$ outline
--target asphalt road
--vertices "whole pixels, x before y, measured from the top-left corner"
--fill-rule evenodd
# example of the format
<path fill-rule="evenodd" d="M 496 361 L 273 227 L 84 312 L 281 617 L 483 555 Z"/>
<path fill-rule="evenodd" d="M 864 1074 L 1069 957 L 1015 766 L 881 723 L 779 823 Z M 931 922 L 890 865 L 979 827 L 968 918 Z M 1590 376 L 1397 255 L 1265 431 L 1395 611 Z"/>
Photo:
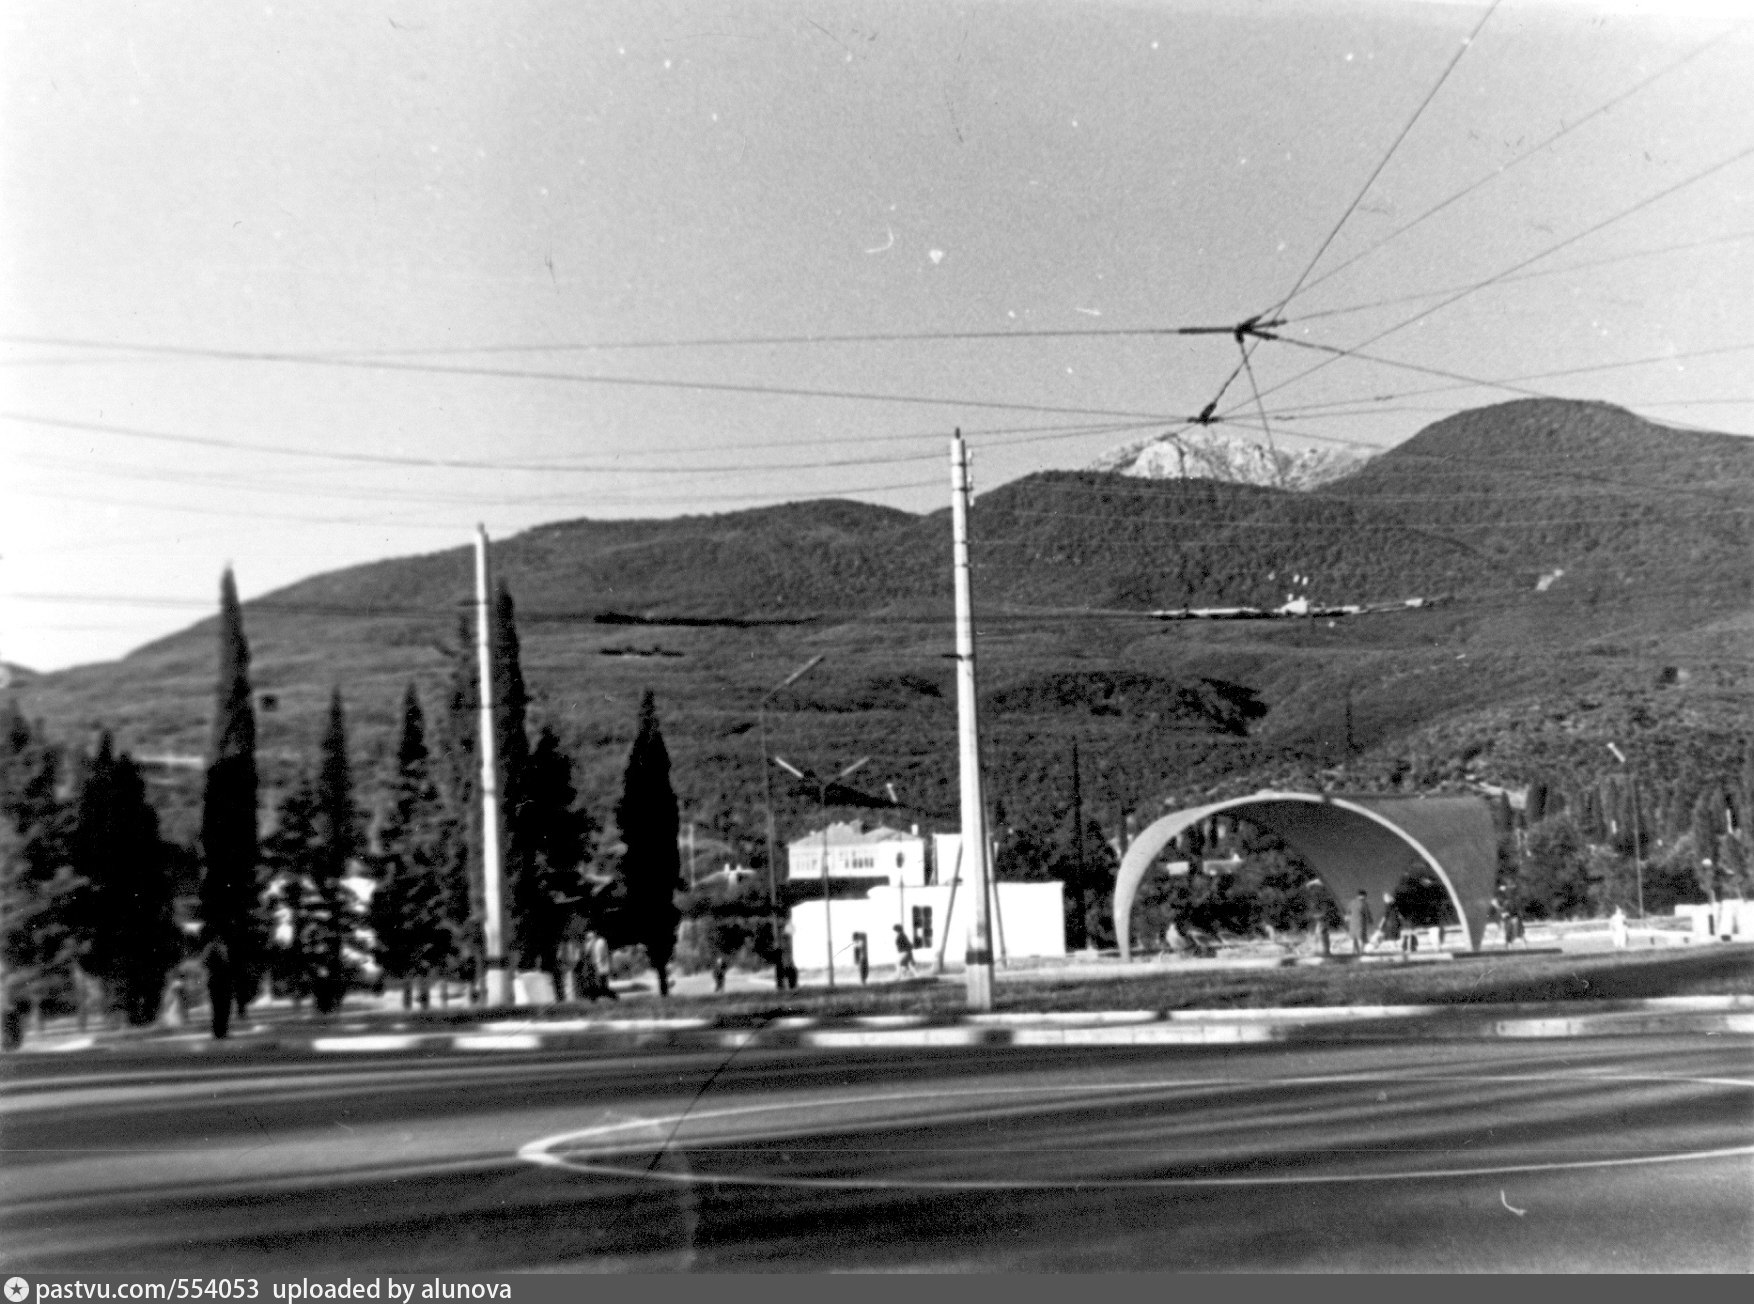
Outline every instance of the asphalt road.
<path fill-rule="evenodd" d="M 1009 1049 L 867 1053 L 786 1052 L 603 1054 L 129 1057 L 111 1053 L 9 1058 L 0 1103 L 0 1262 L 9 1270 L 171 1271 L 198 1274 L 566 1269 L 1173 1270 L 1748 1270 L 1754 1266 L 1754 1042 L 1690 1036 L 1532 1042 L 1417 1042 L 1308 1048 Z"/>

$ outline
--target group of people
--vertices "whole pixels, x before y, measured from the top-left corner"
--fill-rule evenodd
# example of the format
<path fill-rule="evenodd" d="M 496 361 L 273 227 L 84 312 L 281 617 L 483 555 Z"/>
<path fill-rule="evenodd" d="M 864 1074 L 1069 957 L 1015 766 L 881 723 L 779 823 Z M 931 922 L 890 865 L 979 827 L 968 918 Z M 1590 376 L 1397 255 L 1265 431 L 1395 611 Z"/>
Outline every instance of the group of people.
<path fill-rule="evenodd" d="M 1417 936 L 1407 926 L 1392 893 L 1383 893 L 1382 917 L 1372 929 L 1373 919 L 1367 892 L 1360 888 L 1348 904 L 1346 912 L 1346 928 L 1354 954 L 1361 954 L 1380 945 L 1393 945 L 1406 954 L 1417 948 Z"/>

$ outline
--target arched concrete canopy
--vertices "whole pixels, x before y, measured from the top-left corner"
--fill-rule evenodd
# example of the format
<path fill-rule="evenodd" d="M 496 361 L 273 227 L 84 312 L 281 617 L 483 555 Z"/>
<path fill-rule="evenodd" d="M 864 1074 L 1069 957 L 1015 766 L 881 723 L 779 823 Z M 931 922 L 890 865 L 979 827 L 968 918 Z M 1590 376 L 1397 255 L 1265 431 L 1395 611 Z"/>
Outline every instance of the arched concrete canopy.
<path fill-rule="evenodd" d="M 1342 905 L 1361 888 L 1370 896 L 1373 913 L 1379 913 L 1382 894 L 1393 891 L 1408 869 L 1409 850 L 1421 857 L 1448 891 L 1467 932 L 1471 949 L 1478 951 L 1487 911 L 1496 887 L 1498 835 L 1488 802 L 1476 796 L 1327 795 L 1287 792 L 1266 792 L 1175 812 L 1151 824 L 1132 842 L 1120 866 L 1114 896 L 1114 918 L 1122 958 L 1130 956 L 1130 912 L 1139 887 L 1159 854 L 1182 832 L 1219 814 L 1241 818 L 1271 831 L 1302 856 Z"/>

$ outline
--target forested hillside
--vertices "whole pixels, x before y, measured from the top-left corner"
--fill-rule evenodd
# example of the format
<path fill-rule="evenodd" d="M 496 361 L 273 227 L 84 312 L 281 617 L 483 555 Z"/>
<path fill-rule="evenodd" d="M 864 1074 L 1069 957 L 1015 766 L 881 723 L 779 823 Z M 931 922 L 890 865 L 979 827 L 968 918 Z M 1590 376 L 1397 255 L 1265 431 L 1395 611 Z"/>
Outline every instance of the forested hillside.
<path fill-rule="evenodd" d="M 986 492 L 971 517 L 990 794 L 1010 825 L 1050 831 L 1069 819 L 1076 745 L 1080 801 L 1105 838 L 1116 839 L 1167 802 L 1281 782 L 1408 788 L 1463 782 L 1550 789 L 1579 810 L 1631 777 L 1604 745 L 1612 740 L 1642 768 L 1648 828 L 1677 838 L 1701 790 L 1736 786 L 1754 729 L 1750 656 L 1754 603 L 1754 444 L 1734 437 L 1668 429 L 1605 406 L 1529 399 L 1446 418 L 1346 478 L 1309 493 L 1197 480 L 1150 481 L 1091 472 L 1039 474 Z M 757 706 L 792 669 L 821 653 L 819 666 L 767 700 L 769 750 L 823 771 L 869 755 L 861 780 L 875 793 L 894 786 L 903 822 L 952 823 L 956 800 L 948 511 L 922 517 L 849 502 L 811 502 L 664 521 L 556 523 L 495 544 L 495 568 L 516 598 L 533 722 L 551 724 L 578 756 L 586 797 L 604 807 L 625 761 L 641 691 L 654 690 L 684 814 L 758 864 L 764 858 Z M 436 714 L 469 608 L 472 557 L 465 548 L 323 574 L 246 605 L 266 784 L 283 786 L 314 745 L 332 684 L 346 693 L 362 790 L 378 784 L 405 686 L 412 681 Z M 11 690 L 26 712 L 69 741 L 102 722 L 125 750 L 199 755 L 212 712 L 215 631 L 207 621 L 113 663 L 22 680 Z M 1293 593 L 1323 604 L 1441 598 L 1425 609 L 1333 620 L 1164 624 L 1147 613 L 1184 604 L 1277 606 Z M 171 830 L 188 836 L 195 770 L 152 773 Z M 815 818 L 810 794 L 778 785 L 782 839 Z"/>

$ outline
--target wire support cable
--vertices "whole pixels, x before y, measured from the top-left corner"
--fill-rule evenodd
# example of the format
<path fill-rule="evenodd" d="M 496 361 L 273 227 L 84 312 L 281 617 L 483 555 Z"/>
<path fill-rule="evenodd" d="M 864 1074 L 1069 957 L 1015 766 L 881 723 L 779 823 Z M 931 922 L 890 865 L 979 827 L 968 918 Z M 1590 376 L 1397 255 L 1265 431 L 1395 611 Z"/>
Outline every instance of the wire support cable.
<path fill-rule="evenodd" d="M 1387 234 L 1375 243 L 1348 258 L 1302 286 L 1302 292 L 1308 292 L 1380 250 L 1429 219 L 1499 178 L 1522 163 L 1588 123 L 1602 116 L 1658 81 L 1690 63 L 1749 25 L 1745 20 L 1731 27 L 1622 92 L 1612 97 L 1583 116 L 1563 125 L 1559 129 L 1486 175 L 1459 190 Z"/>
<path fill-rule="evenodd" d="M 1464 39 L 1434 84 L 1391 144 L 1356 195 L 1320 245 L 1290 290 L 1273 307 L 1267 316 L 1278 316 L 1289 302 L 1296 297 L 1315 268 L 1413 129 L 1496 10 L 1501 0 L 1493 0 L 1468 37 Z"/>

